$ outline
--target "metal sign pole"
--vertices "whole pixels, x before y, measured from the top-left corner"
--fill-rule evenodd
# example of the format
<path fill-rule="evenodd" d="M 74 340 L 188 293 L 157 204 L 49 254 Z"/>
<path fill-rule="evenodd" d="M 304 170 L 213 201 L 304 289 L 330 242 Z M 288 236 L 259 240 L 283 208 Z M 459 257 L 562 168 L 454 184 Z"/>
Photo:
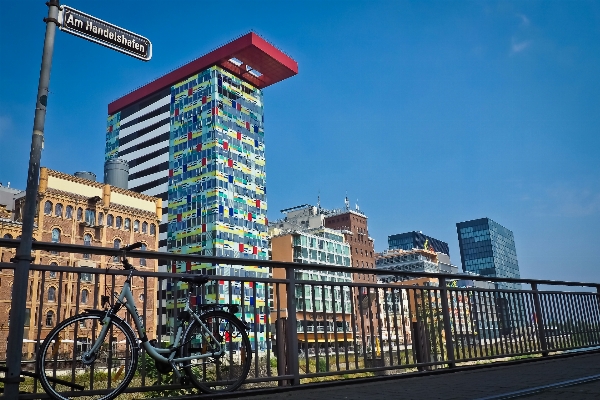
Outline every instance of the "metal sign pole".
<path fill-rule="evenodd" d="M 37 205 L 37 194 L 39 183 L 41 153 L 43 144 L 44 127 L 51 67 L 56 27 L 58 23 L 59 0 L 49 0 L 47 4 L 49 8 L 48 17 L 43 20 L 47 22 L 36 104 L 25 200 L 23 214 L 21 241 L 16 256 L 18 263 L 14 273 L 14 278 L 10 316 L 11 322 L 9 329 L 7 356 L 7 366 L 8 370 L 5 381 L 5 398 L 16 399 L 19 393 L 19 388 L 26 305 L 27 288 L 29 280 L 29 272 L 32 259 L 31 255 L 34 223 Z"/>

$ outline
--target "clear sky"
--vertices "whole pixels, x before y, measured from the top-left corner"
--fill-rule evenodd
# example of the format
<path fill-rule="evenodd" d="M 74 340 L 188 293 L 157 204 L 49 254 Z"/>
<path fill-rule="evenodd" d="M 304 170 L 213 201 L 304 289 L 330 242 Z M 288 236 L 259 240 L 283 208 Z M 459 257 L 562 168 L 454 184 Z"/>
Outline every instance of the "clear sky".
<path fill-rule="evenodd" d="M 42 165 L 68 173 L 87 169 L 102 177 L 107 103 L 253 29 L 300 63 L 298 75 L 264 90 L 269 219 L 280 218 L 280 209 L 306 203 L 316 204 L 319 193 L 323 207 L 342 207 L 345 194 L 369 216 L 369 229 L 378 252 L 386 248 L 389 234 L 417 230 L 449 243 L 453 263 L 461 265 L 455 223 L 487 216 L 514 232 L 522 277 L 600 282 L 600 3 L 580 1 L 470 2 L 384 1 L 93 1 L 73 0 L 63 3 L 147 37 L 153 42 L 153 59 L 146 63 L 62 32 L 57 33 L 50 88 Z M 24 189 L 44 31 L 45 1 L 2 1 L 0 22 L 0 182 Z"/>

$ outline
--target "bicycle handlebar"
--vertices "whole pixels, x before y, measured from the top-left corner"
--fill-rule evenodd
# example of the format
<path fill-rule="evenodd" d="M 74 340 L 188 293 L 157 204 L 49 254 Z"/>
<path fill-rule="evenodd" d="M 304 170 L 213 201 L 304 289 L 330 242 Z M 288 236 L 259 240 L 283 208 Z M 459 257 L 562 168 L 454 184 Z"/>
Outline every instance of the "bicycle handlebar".
<path fill-rule="evenodd" d="M 140 248 L 144 245 L 143 244 L 142 242 L 137 242 L 122 248 L 122 251 L 127 252 L 135 249 Z"/>

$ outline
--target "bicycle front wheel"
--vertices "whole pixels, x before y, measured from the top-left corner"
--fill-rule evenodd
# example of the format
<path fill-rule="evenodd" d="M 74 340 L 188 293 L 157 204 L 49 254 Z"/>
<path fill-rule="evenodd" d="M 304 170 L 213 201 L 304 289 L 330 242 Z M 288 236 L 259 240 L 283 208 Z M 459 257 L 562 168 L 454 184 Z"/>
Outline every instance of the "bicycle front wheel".
<path fill-rule="evenodd" d="M 54 399 L 64 400 L 72 398 L 98 400 L 109 400 L 114 398 L 125 389 L 134 376 L 137 364 L 137 342 L 131 328 L 119 319 L 111 319 L 102 344 L 95 353 L 88 353 L 96 342 L 103 326 L 102 323 L 105 313 L 83 313 L 65 320 L 52 330 L 41 345 L 37 358 L 37 369 L 42 387 Z"/>
<path fill-rule="evenodd" d="M 252 349 L 245 326 L 232 314 L 221 311 L 213 311 L 199 316 L 203 323 L 217 340 L 223 351 L 221 355 L 217 356 L 193 360 L 185 363 L 184 370 L 194 385 L 203 392 L 210 393 L 226 392 L 235 390 L 241 386 L 248 374 L 251 364 Z M 181 357 L 191 357 L 216 351 L 217 345 L 202 325 L 195 320 L 188 326 L 184 336 Z"/>

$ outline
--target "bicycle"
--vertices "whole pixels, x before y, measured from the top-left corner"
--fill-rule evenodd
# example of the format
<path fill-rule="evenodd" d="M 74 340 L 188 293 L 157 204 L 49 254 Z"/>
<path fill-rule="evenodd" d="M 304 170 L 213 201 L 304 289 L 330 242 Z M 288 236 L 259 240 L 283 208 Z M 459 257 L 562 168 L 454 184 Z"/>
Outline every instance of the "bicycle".
<path fill-rule="evenodd" d="M 148 340 L 142 318 L 136 308 L 131 289 L 131 281 L 135 269 L 126 259 L 127 251 L 142 247 L 142 243 L 135 243 L 122 249 L 121 263 L 124 269 L 130 271 L 119 294 L 114 293 L 116 300 L 110 305 L 110 296 L 101 296 L 102 310 L 87 310 L 60 323 L 49 333 L 38 351 L 36 365 L 42 387 L 54 399 L 64 400 L 81 396 L 98 400 L 111 400 L 126 389 L 136 373 L 140 346 L 155 361 L 156 369 L 163 374 L 173 371 L 173 376 L 183 384 L 190 384 L 205 393 L 216 393 L 236 390 L 241 386 L 249 373 L 252 351 L 247 331 L 249 327 L 234 315 L 239 311 L 236 304 L 206 304 L 197 306 L 198 312 L 190 307 L 191 290 L 189 290 L 185 306 L 178 314 L 173 342 L 167 347 L 160 348 L 155 340 Z M 205 275 L 187 275 L 177 279 L 192 285 L 205 285 L 210 279 Z M 131 326 L 116 314 L 124 306 L 131 316 L 138 334 L 137 339 Z M 71 382 L 67 381 L 69 374 Z"/>

